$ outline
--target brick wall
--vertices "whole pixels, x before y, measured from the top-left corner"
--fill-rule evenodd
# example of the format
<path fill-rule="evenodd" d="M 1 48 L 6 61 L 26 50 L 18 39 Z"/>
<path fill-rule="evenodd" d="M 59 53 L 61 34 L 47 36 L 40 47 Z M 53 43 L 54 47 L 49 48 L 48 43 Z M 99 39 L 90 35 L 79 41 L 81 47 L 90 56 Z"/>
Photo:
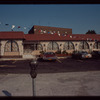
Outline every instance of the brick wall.
<path fill-rule="evenodd" d="M 72 34 L 72 29 L 70 28 L 64 28 L 54 27 L 42 26 L 38 26 L 36 25 L 32 27 L 28 33 L 31 34 L 35 34 L 33 33 L 38 34 L 49 34 L 47 33 L 52 34 L 56 34 L 54 33 L 59 34 Z"/>

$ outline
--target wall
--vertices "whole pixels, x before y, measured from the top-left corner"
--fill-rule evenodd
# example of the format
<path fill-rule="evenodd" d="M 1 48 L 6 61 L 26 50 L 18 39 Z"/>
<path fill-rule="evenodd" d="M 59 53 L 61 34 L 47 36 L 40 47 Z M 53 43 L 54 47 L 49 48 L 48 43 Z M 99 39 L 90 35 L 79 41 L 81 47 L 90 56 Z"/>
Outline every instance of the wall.
<path fill-rule="evenodd" d="M 23 40 L 15 40 L 17 43 L 19 48 L 19 52 L 4 52 L 4 48 L 6 43 L 8 40 L 2 40 L 0 41 L 1 43 L 0 52 L 1 50 L 0 55 L 2 56 L 7 55 L 11 56 L 9 55 L 13 56 L 16 55 L 23 56 L 24 58 L 24 53 L 23 50 L 24 52 L 23 48 L 24 50 L 23 45 Z M 55 52 L 58 50 L 47 50 L 47 47 L 49 43 L 50 42 L 52 41 L 41 41 L 40 44 L 42 45 L 43 49 L 43 51 L 48 52 L 52 52 L 50 51 Z M 69 53 L 72 53 L 74 50 L 79 51 L 80 50 L 79 47 L 80 41 L 71 41 L 74 45 L 75 48 L 71 50 L 65 50 Z M 93 46 L 95 42 L 94 41 L 91 41 L 87 42 L 89 45 L 89 49 L 84 50 L 87 51 L 91 51 L 96 50 L 100 50 L 100 49 L 94 49 Z M 59 45 L 59 49 L 62 51 L 63 51 L 64 45 L 66 41 L 57 41 L 55 42 Z M 40 51 L 42 50 L 35 50 L 30 54 L 29 53 L 29 57 L 31 55 L 35 56 L 33 55 L 40 55 Z M 26 58 L 27 55 L 25 55 Z"/>
<path fill-rule="evenodd" d="M 19 48 L 19 52 L 20 54 L 18 55 L 23 55 L 23 41 L 21 40 L 16 40 L 16 41 L 18 44 Z"/>
<path fill-rule="evenodd" d="M 8 40 L 1 40 L 1 56 L 5 55 L 4 54 L 4 48 L 7 41 Z"/>
<path fill-rule="evenodd" d="M 75 50 L 76 51 L 80 51 L 79 47 L 80 41 L 71 41 L 74 45 L 75 48 L 71 50 L 65 50 L 69 53 L 71 53 Z M 87 40 L 88 46 L 89 44 L 89 49 L 84 49 L 84 50 L 89 52 L 90 51 L 96 50 L 100 50 L 100 49 L 94 49 L 93 46 L 95 42 L 93 41 L 89 42 L 91 41 L 88 42 Z M 58 50 L 47 50 L 47 45 L 48 45 L 50 41 L 45 41 L 47 42 L 39 42 L 41 43 L 43 47 L 43 51 L 51 51 L 56 52 Z M 62 52 L 63 51 L 64 45 L 66 41 L 56 41 L 59 46 L 59 48 Z M 44 45 L 45 43 L 45 47 Z"/>
<path fill-rule="evenodd" d="M 47 33 L 56 34 L 54 33 L 60 34 L 58 33 L 63 34 L 61 33 L 68 34 L 72 34 L 72 29 L 70 28 L 65 28 L 55 27 L 41 26 L 36 25 L 34 26 L 30 29 L 28 33 L 31 34 L 35 34 L 33 33 L 38 34 L 49 34 Z"/>

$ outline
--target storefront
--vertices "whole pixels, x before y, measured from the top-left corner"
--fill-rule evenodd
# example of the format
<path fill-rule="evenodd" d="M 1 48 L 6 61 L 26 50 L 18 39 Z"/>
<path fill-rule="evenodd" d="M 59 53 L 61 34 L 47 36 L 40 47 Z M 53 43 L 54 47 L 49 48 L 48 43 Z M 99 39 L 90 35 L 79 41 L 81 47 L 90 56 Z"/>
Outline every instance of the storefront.
<path fill-rule="evenodd" d="M 33 56 L 34 55 L 40 55 L 41 52 L 48 52 L 50 51 L 55 52 L 59 51 L 63 52 L 66 51 L 68 53 L 73 53 L 73 51 L 86 51 L 91 52 L 95 50 L 98 51 L 100 51 L 100 35 L 98 34 L 68 34 L 64 36 L 63 35 L 55 34 L 25 34 L 22 32 L 18 32 L 12 31 L 10 32 L 0 32 L 0 57 L 13 58 L 13 57 L 18 58 L 18 57 L 25 58 L 29 57 L 29 58 Z"/>

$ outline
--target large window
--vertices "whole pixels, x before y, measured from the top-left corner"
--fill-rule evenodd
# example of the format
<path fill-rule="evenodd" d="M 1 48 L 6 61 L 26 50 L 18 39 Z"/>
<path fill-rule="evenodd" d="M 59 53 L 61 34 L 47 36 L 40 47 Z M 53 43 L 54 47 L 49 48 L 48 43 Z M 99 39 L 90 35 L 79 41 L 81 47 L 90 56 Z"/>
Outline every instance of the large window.
<path fill-rule="evenodd" d="M 36 50 L 43 50 L 43 48 L 41 44 L 36 44 Z"/>
<path fill-rule="evenodd" d="M 43 50 L 43 48 L 41 44 L 35 43 L 37 44 L 28 44 L 24 45 L 24 53 L 32 53 L 32 51 L 37 50 Z"/>
<path fill-rule="evenodd" d="M 85 41 L 81 41 L 83 42 L 80 42 L 79 46 L 79 50 L 80 48 L 81 50 L 84 49 L 89 49 L 89 46 L 87 42 Z"/>
<path fill-rule="evenodd" d="M 57 43 L 55 42 L 50 42 L 47 47 L 47 50 L 59 50 L 59 47 Z"/>
<path fill-rule="evenodd" d="M 18 52 L 19 50 L 17 42 L 14 41 L 14 40 L 10 40 L 6 42 L 8 43 L 5 44 L 5 52 Z"/>
<path fill-rule="evenodd" d="M 100 42 L 95 42 L 93 46 L 94 49 L 100 49 Z"/>
<path fill-rule="evenodd" d="M 74 46 L 72 42 L 68 41 L 69 42 L 65 42 L 64 46 L 64 50 L 70 50 L 74 49 Z"/>
<path fill-rule="evenodd" d="M 31 53 L 34 49 L 34 45 L 28 45 L 30 44 L 26 45 L 28 44 L 24 45 L 24 53 Z"/>

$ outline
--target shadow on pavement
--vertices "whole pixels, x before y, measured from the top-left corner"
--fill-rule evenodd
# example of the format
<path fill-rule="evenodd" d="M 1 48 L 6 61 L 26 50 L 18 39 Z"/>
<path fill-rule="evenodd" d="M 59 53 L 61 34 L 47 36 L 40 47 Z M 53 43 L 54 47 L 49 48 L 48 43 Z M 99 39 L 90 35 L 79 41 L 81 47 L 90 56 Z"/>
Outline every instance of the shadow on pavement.
<path fill-rule="evenodd" d="M 3 90 L 1 91 L 7 96 L 12 96 L 11 93 L 7 92 L 9 91 Z"/>

